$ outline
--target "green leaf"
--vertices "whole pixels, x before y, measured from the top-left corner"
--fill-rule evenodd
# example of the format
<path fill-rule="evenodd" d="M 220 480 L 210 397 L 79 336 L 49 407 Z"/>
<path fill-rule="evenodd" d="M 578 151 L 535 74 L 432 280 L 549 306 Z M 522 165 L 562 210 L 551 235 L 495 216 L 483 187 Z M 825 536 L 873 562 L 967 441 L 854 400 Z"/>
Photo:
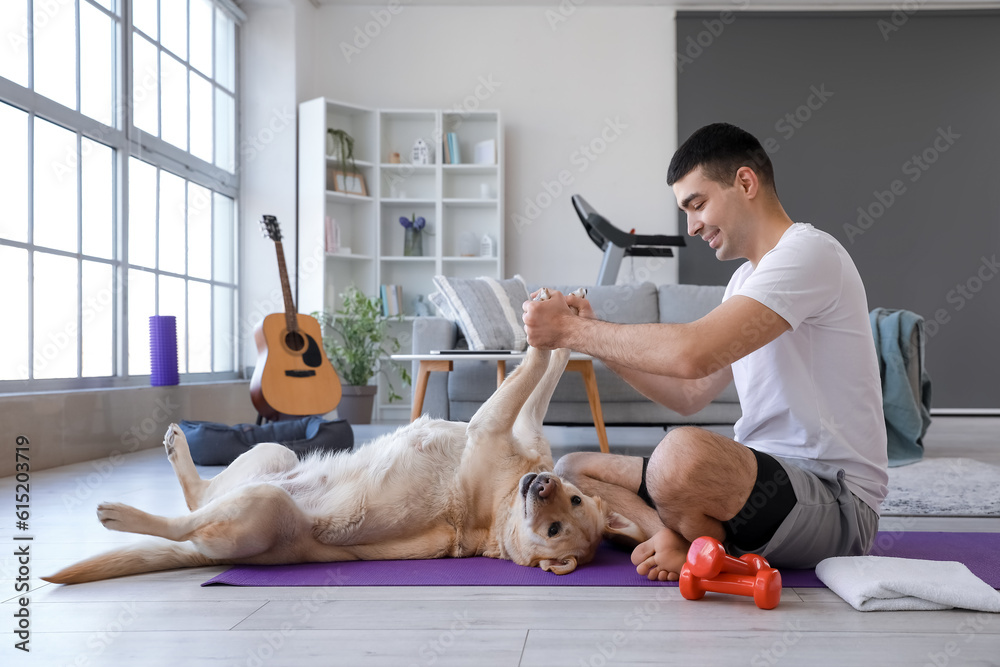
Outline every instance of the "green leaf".
<path fill-rule="evenodd" d="M 398 371 L 403 382 L 407 385 L 413 383 L 410 374 L 403 365 L 391 361 L 388 357 L 400 349 L 400 341 L 388 332 L 389 321 L 401 321 L 402 316 L 386 317 L 382 315 L 381 299 L 367 296 L 353 285 L 340 295 L 343 305 L 333 313 L 323 312 L 311 313 L 322 323 L 324 347 L 342 382 L 348 385 L 360 386 L 367 385 L 376 374 L 380 374 L 386 379 L 390 403 L 401 399 L 383 365 L 385 361 Z"/>

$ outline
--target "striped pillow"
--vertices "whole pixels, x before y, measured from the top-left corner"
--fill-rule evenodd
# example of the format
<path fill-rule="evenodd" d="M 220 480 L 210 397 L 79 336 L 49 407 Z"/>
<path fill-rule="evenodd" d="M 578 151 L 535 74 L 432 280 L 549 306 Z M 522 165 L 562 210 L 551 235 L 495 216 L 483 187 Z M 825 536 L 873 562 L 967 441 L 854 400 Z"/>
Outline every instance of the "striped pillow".
<path fill-rule="evenodd" d="M 511 279 L 499 281 L 493 278 L 483 277 L 472 279 L 456 278 L 437 275 L 434 279 L 434 283 L 452 310 L 459 326 L 473 350 L 526 350 L 527 344 L 522 318 L 522 304 L 529 296 L 524 279 L 517 275 Z"/>

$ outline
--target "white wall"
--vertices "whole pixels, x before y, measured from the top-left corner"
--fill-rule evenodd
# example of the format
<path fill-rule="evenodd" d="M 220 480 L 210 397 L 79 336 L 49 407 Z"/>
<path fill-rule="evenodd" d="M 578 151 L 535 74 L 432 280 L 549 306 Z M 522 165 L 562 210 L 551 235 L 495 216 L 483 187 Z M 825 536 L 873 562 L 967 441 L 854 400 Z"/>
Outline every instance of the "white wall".
<path fill-rule="evenodd" d="M 304 81 L 312 76 L 311 24 L 316 10 L 305 0 L 254 0 L 240 5 L 249 18 L 242 28 L 241 48 L 242 122 L 239 137 L 241 180 L 240 221 L 241 264 L 240 269 L 241 299 L 239 332 L 245 366 L 253 368 L 257 355 L 253 339 L 254 326 L 268 313 L 284 311 L 274 244 L 263 238 L 258 222 L 265 213 L 277 216 L 281 228 L 289 278 L 294 288 L 296 272 L 296 113 Z"/>
<path fill-rule="evenodd" d="M 554 7 L 326 6 L 318 10 L 305 0 L 256 0 L 242 5 L 249 18 L 243 30 L 242 231 L 242 328 L 245 364 L 253 365 L 252 327 L 263 314 L 281 310 L 273 247 L 261 239 L 256 225 L 262 213 L 274 213 L 282 223 L 289 269 L 294 280 L 295 130 L 282 121 L 298 102 L 321 96 L 374 108 L 494 108 L 502 111 L 506 136 L 506 272 L 536 282 L 593 284 L 602 255 L 586 236 L 569 200 L 578 192 L 616 225 L 643 233 L 677 233 L 676 204 L 664 178 L 676 143 L 676 79 L 674 65 L 674 11 L 665 7 L 578 7 L 566 17 Z M 642 258 L 624 263 L 618 281 L 677 282 L 676 260 Z"/>
<path fill-rule="evenodd" d="M 506 127 L 507 273 L 521 273 L 528 281 L 591 284 L 596 277 L 601 254 L 585 236 L 568 199 L 577 191 L 619 226 L 647 233 L 675 233 L 675 203 L 665 183 L 665 170 L 676 143 L 673 11 L 663 8 L 579 7 L 553 30 L 546 14 L 556 8 L 498 8 L 404 7 L 349 64 L 339 45 L 351 41 L 381 7 L 313 7 L 308 0 L 247 0 L 239 4 L 248 16 L 241 38 L 242 123 L 238 137 L 241 157 L 240 242 L 241 319 L 239 333 L 245 364 L 252 367 L 256 359 L 251 331 L 259 318 L 283 310 L 273 245 L 261 238 L 257 222 L 265 212 L 279 216 L 285 235 L 290 277 L 295 278 L 296 152 L 295 114 L 298 102 L 322 95 L 373 107 L 459 108 L 477 92 L 481 78 L 498 84 L 479 105 L 502 110 Z M 167 422 L 183 417 L 235 423 L 254 419 L 245 382 L 5 398 L 0 403 L 0 423 L 46 448 L 37 469 L 94 458 L 157 445 Z M 557 180 L 563 170 L 574 182 L 520 232 L 513 224 L 514 215 L 529 215 L 525 202 L 546 194 L 545 185 Z M 622 131 L 593 162 L 580 160 L 579 147 L 599 139 L 609 119 L 625 124 Z M 676 282 L 675 259 L 650 272 L 646 259 L 636 261 L 637 279 Z M 38 419 L 39 415 L 62 415 L 64 419 Z M 620 279 L 628 280 L 626 262 Z"/>
<path fill-rule="evenodd" d="M 374 108 L 496 108 L 502 111 L 506 135 L 506 273 L 520 273 L 530 282 L 594 284 L 602 254 L 586 236 L 569 200 L 578 192 L 616 225 L 643 233 L 676 233 L 676 204 L 665 182 L 667 165 L 676 145 L 676 118 L 673 10 L 661 7 L 577 7 L 569 16 L 560 15 L 555 2 L 549 7 L 326 7 L 317 11 L 313 29 L 315 68 L 313 84 L 303 99 L 325 96 Z M 676 283 L 676 260 L 635 260 L 636 278 Z M 628 281 L 628 262 L 624 263 L 619 281 Z M 572 183 L 566 188 L 558 183 L 560 174 Z"/>

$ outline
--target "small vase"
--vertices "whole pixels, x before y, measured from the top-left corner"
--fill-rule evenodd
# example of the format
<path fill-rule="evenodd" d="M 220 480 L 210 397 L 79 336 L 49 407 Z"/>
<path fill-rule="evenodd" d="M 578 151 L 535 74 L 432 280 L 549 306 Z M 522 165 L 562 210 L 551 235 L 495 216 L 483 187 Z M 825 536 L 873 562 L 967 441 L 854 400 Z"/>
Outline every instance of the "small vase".
<path fill-rule="evenodd" d="M 416 257 L 423 256 L 422 238 L 423 239 L 422 231 L 410 227 L 405 229 L 404 242 L 404 248 L 403 255 L 409 257 Z"/>

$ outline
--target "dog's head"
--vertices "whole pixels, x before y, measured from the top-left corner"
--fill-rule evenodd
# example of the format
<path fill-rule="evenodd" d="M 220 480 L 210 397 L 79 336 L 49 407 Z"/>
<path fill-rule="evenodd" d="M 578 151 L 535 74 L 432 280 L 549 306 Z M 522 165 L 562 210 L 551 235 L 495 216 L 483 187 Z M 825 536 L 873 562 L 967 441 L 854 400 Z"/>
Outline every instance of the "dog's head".
<path fill-rule="evenodd" d="M 552 473 L 527 473 L 519 481 L 511 518 L 504 540 L 506 550 L 515 563 L 532 567 L 537 566 L 557 574 L 566 574 L 592 559 L 602 538 L 622 536 L 641 543 L 646 537 L 636 524 L 606 507 L 600 498 L 587 496 L 573 485 Z"/>

